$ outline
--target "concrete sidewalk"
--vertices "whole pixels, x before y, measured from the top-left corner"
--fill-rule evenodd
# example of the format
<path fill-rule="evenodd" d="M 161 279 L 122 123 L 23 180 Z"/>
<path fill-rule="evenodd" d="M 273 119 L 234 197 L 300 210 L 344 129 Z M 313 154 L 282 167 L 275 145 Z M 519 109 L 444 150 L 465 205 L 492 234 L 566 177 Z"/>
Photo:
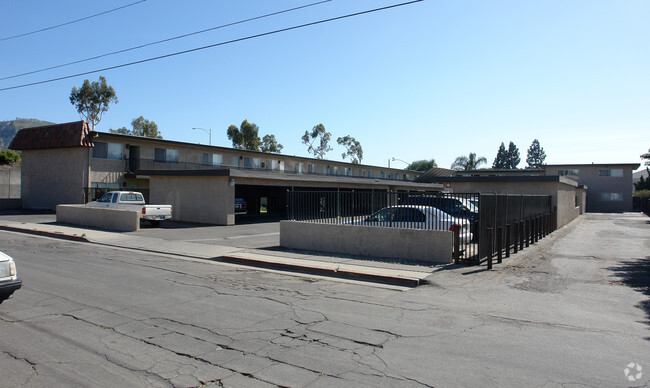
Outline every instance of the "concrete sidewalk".
<path fill-rule="evenodd" d="M 211 245 L 185 241 L 146 237 L 53 223 L 35 223 L 0 220 L 0 230 L 19 232 L 129 249 L 200 259 L 204 259 L 280 271 L 362 281 L 404 287 L 415 287 L 425 283 L 424 279 L 432 274 L 439 266 L 400 263 L 350 257 L 324 255 L 308 252 L 296 252 L 280 248 L 272 249 L 254 249 L 217 245 Z"/>

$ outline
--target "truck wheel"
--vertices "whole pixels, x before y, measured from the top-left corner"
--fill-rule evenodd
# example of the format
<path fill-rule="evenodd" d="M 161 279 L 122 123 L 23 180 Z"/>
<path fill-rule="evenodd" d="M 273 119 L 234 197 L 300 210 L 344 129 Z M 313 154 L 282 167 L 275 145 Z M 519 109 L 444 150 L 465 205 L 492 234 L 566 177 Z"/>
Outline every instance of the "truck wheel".
<path fill-rule="evenodd" d="M 160 221 L 156 220 L 149 220 L 149 223 L 154 227 L 158 227 L 160 225 Z"/>

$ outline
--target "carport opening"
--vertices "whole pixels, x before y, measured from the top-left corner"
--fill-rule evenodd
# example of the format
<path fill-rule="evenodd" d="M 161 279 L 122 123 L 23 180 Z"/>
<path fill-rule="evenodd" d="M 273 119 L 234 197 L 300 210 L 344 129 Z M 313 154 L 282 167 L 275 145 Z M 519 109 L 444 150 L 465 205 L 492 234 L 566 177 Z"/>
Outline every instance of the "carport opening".
<path fill-rule="evenodd" d="M 261 197 L 260 200 L 260 207 L 259 212 L 261 216 L 267 216 L 268 214 L 268 197 Z"/>

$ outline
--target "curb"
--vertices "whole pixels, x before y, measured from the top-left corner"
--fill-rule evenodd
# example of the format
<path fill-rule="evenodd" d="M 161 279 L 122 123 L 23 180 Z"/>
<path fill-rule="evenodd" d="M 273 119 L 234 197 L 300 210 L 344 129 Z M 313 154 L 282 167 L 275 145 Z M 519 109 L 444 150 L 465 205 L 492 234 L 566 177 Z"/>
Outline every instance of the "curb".
<path fill-rule="evenodd" d="M 12 231 L 22 233 L 31 234 L 69 240 L 79 242 L 92 242 L 85 237 L 68 235 L 63 233 L 50 232 L 46 231 L 8 226 L 4 225 L 0 225 L 0 230 Z"/>
<path fill-rule="evenodd" d="M 425 281 L 417 278 L 405 277 L 399 277 L 335 269 L 311 266 L 306 266 L 295 264 L 272 262 L 247 258 L 231 256 L 225 256 L 221 259 L 224 262 L 284 271 L 304 273 L 322 276 L 341 278 L 345 279 L 372 282 L 414 288 L 425 283 Z"/>
<path fill-rule="evenodd" d="M 219 258 L 207 259 L 211 260 L 254 267 L 270 269 L 344 279 L 371 282 L 413 288 L 427 283 L 423 279 L 408 277 L 401 277 L 368 273 L 314 266 L 274 262 L 226 255 Z M 108 246 L 117 246 L 112 244 L 106 244 L 94 242 L 84 237 L 55 232 L 0 225 L 1 230 L 30 234 L 61 239 L 79 242 L 91 243 Z M 177 255 L 192 258 L 206 259 L 206 258 L 188 255 L 176 254 Z M 168 252 L 163 252 L 152 250 L 141 250 L 154 253 L 169 254 Z"/>

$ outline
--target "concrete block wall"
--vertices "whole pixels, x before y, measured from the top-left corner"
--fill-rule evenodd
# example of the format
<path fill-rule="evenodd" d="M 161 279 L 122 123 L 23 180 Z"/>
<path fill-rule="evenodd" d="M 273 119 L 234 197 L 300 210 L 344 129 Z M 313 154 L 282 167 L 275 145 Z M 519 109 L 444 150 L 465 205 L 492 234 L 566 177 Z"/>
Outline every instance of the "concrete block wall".
<path fill-rule="evenodd" d="M 435 231 L 411 229 L 387 228 L 368 226 L 320 224 L 293 221 L 280 221 L 280 245 L 287 248 L 382 258 L 403 259 L 445 264 L 450 263 L 452 259 L 452 233 L 447 231 Z"/>
<path fill-rule="evenodd" d="M 56 210 L 56 218 L 57 222 L 74 225 L 87 226 L 103 229 L 125 232 L 135 231 L 139 230 L 141 213 L 139 211 L 119 209 L 97 208 L 87 207 L 83 205 L 57 205 Z"/>

